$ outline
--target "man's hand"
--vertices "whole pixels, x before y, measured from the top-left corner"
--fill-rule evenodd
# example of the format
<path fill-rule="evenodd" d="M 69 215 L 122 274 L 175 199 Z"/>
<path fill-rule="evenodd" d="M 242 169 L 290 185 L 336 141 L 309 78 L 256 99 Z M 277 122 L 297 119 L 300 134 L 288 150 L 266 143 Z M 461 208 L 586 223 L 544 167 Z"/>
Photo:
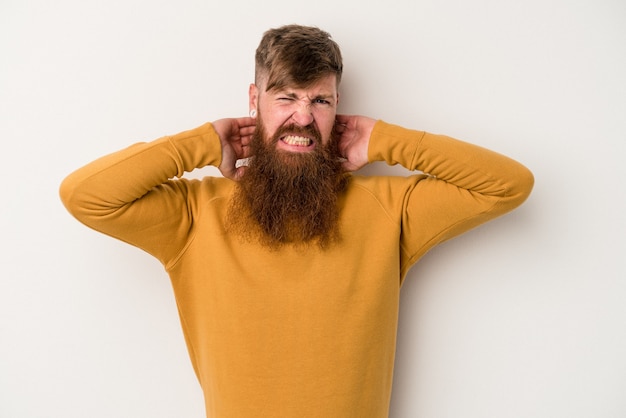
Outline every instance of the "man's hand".
<path fill-rule="evenodd" d="M 370 137 L 377 120 L 362 116 L 336 115 L 336 130 L 339 134 L 339 143 L 338 145 L 340 154 L 347 160 L 343 164 L 344 168 L 349 171 L 355 171 L 365 166 L 368 162 L 368 149 Z"/>
<path fill-rule="evenodd" d="M 218 134 L 222 145 L 222 160 L 219 169 L 224 177 L 236 180 L 241 176 L 245 167 L 235 168 L 236 160 L 249 157 L 248 145 L 249 145 L 256 126 L 256 120 L 249 117 L 243 117 L 241 118 L 234 118 L 222 119 L 212 122 L 213 127 Z"/>

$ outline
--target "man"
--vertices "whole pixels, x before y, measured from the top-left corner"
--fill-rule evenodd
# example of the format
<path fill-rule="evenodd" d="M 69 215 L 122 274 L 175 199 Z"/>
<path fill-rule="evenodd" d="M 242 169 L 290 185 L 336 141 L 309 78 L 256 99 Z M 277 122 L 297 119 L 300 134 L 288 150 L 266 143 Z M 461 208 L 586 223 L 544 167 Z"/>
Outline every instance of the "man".
<path fill-rule="evenodd" d="M 400 287 L 409 268 L 434 245 L 515 208 L 527 198 L 533 185 L 533 175 L 522 165 L 496 153 L 448 137 L 410 130 L 361 116 L 336 115 L 342 66 L 340 50 L 327 33 L 315 28 L 290 25 L 266 32 L 257 50 L 255 82 L 249 89 L 250 117 L 218 120 L 179 134 L 136 145 L 100 159 L 68 176 L 61 188 L 62 200 L 70 212 L 86 225 L 141 248 L 158 258 L 170 275 L 192 364 L 204 392 L 207 417 L 387 417 L 390 401 Z M 401 165 L 417 173 L 408 177 L 366 177 L 349 174 L 374 160 Z M 181 178 L 185 172 L 208 165 L 218 166 L 224 177 L 189 180 Z"/>

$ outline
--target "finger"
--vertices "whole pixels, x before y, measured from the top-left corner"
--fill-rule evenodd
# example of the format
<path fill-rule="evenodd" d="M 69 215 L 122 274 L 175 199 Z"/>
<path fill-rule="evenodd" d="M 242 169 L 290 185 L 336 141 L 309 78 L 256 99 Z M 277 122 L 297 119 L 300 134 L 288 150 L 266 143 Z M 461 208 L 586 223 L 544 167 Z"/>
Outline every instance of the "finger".
<path fill-rule="evenodd" d="M 238 181 L 239 180 L 240 180 L 244 173 L 246 169 L 246 166 L 241 166 L 236 169 L 234 176 L 234 180 Z"/>
<path fill-rule="evenodd" d="M 340 114 L 336 114 L 336 123 L 343 125 L 347 124 L 351 118 L 351 116 L 347 115 Z"/>
<path fill-rule="evenodd" d="M 246 117 L 236 118 L 237 124 L 238 124 L 240 129 L 246 128 L 248 127 L 252 127 L 256 126 L 256 118 Z"/>
<path fill-rule="evenodd" d="M 357 167 L 352 163 L 348 160 L 342 163 L 342 165 L 343 169 L 347 172 L 351 172 L 356 171 Z"/>
<path fill-rule="evenodd" d="M 255 126 L 248 126 L 240 128 L 239 133 L 242 137 L 251 136 L 252 136 L 255 131 Z"/>
<path fill-rule="evenodd" d="M 241 147 L 245 149 L 246 148 L 251 144 L 252 140 L 250 136 L 244 136 L 246 137 L 242 137 L 240 143 L 241 143 Z"/>

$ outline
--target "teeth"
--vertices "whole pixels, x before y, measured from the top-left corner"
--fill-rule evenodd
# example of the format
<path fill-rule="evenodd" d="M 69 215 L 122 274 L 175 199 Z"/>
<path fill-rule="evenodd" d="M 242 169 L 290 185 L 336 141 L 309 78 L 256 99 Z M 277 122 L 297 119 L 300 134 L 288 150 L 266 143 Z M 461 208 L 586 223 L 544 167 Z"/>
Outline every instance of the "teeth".
<path fill-rule="evenodd" d="M 309 138 L 298 136 L 293 136 L 289 135 L 291 136 L 287 136 L 282 140 L 286 143 L 290 145 L 301 146 L 307 146 L 311 144 L 311 139 Z"/>

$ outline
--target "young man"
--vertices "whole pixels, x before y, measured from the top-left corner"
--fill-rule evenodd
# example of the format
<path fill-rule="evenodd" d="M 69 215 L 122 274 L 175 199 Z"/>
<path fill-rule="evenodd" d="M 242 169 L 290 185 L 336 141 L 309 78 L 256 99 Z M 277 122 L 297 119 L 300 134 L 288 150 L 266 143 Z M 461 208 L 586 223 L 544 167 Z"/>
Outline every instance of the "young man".
<path fill-rule="evenodd" d="M 529 196 L 533 183 L 532 174 L 519 163 L 496 153 L 451 138 L 402 128 L 361 116 L 337 115 L 338 87 L 343 69 L 339 48 L 326 32 L 311 27 L 287 26 L 266 32 L 256 52 L 256 79 L 249 92 L 250 117 L 218 120 L 179 134 L 136 145 L 104 157 L 71 174 L 61 186 L 61 196 L 68 210 L 85 225 L 141 248 L 158 258 L 170 275 L 191 360 L 205 396 L 207 417 L 387 417 L 390 402 L 400 287 L 409 268 L 433 246 L 517 207 Z M 408 177 L 366 177 L 349 174 L 374 160 L 401 165 L 417 173 Z M 217 166 L 225 177 L 185 180 L 182 174 L 207 165 Z"/>

